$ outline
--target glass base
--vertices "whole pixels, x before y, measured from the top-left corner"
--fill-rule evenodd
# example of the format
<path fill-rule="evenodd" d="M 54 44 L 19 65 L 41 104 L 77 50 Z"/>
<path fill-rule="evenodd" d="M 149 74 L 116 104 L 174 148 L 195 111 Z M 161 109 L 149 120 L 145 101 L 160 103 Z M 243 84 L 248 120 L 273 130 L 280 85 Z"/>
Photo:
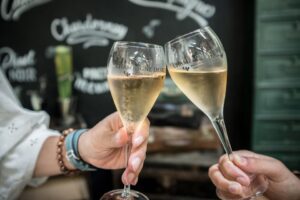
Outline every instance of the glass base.
<path fill-rule="evenodd" d="M 252 179 L 250 185 L 247 187 L 242 187 L 242 194 L 238 195 L 232 195 L 228 196 L 228 194 L 226 195 L 222 194 L 224 193 L 217 190 L 216 192 L 218 197 L 223 200 L 229 200 L 227 199 L 234 200 L 252 200 L 259 199 L 260 196 L 263 196 L 264 193 L 268 188 L 269 183 L 267 179 L 264 175 L 254 175 L 250 178 Z"/>
<path fill-rule="evenodd" d="M 118 190 L 113 190 L 106 193 L 99 199 L 102 200 L 149 200 L 145 195 L 139 192 L 134 190 L 130 190 L 130 191 L 129 195 L 124 197 L 123 193 L 123 189 L 116 189 Z"/>

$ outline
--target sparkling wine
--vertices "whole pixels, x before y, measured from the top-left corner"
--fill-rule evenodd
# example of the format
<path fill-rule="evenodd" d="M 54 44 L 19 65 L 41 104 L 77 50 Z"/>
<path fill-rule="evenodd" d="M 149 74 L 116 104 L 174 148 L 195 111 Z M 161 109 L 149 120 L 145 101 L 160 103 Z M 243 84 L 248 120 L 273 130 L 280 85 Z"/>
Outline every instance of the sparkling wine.
<path fill-rule="evenodd" d="M 182 91 L 194 104 L 211 118 L 213 119 L 217 117 L 222 113 L 225 95 L 226 89 L 227 74 L 227 70 L 224 66 L 224 68 L 213 69 L 205 70 L 205 69 L 197 71 L 190 71 L 172 68 L 168 69 L 172 79 L 176 84 Z"/>
<path fill-rule="evenodd" d="M 120 76 L 108 75 L 108 81 L 111 93 L 115 104 L 121 116 L 123 122 L 126 127 L 130 130 L 134 130 L 135 126 L 144 120 L 150 111 L 162 88 L 164 82 L 165 76 L 164 72 L 151 75 L 127 76 Z"/>

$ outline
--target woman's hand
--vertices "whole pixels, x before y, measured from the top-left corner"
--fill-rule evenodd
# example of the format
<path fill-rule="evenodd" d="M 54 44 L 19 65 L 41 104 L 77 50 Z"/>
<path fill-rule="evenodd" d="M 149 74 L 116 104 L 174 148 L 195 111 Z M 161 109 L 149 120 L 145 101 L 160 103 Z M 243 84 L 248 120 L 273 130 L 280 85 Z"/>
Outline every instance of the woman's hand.
<path fill-rule="evenodd" d="M 300 181 L 292 172 L 288 170 L 282 162 L 271 157 L 266 156 L 258 154 L 248 151 L 235 151 L 232 157 L 232 161 L 229 160 L 227 155 L 223 155 L 219 160 L 219 163 L 212 166 L 209 170 L 209 176 L 212 181 L 219 191 L 219 196 L 221 196 L 225 199 L 238 199 L 243 195 L 241 195 L 243 188 L 249 186 L 251 181 L 248 174 L 260 175 L 264 175 L 268 179 L 269 185 L 267 190 L 264 194 L 264 196 L 270 199 L 275 200 L 289 199 L 290 200 L 300 200 Z"/>
<path fill-rule="evenodd" d="M 149 126 L 150 124 L 147 118 L 138 129 L 134 133 L 131 139 L 127 134 L 118 113 L 113 113 L 101 121 L 96 125 L 85 133 L 79 138 L 79 142 L 78 147 L 81 158 L 85 161 L 99 168 L 108 169 L 117 169 L 124 168 L 126 164 L 125 161 L 125 147 L 128 142 L 132 144 L 131 150 L 128 156 L 129 156 L 128 166 L 123 173 L 122 180 L 124 184 L 130 184 L 135 185 L 137 182 L 139 174 L 142 168 L 146 153 L 147 145 L 147 140 L 149 132 Z"/>

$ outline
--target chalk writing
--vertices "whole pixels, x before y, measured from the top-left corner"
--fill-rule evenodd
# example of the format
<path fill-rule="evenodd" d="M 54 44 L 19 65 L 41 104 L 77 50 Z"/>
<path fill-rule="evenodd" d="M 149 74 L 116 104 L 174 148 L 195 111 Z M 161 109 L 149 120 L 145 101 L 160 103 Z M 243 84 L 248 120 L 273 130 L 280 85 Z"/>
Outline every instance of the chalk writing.
<path fill-rule="evenodd" d="M 155 33 L 155 28 L 159 26 L 161 24 L 161 20 L 155 19 L 151 19 L 153 20 L 150 20 L 149 24 L 143 27 L 142 32 L 144 33 L 146 37 L 150 39 L 154 37 Z"/>
<path fill-rule="evenodd" d="M 83 43 L 83 48 L 86 49 L 92 46 L 109 46 L 109 39 L 114 40 L 121 40 L 127 35 L 128 27 L 124 25 L 99 19 L 94 19 L 91 14 L 87 14 L 85 21 L 78 20 L 78 21 L 71 22 L 65 17 L 58 19 L 54 19 L 51 24 L 51 31 L 52 35 L 56 40 L 61 41 L 66 41 L 70 45 Z"/>
<path fill-rule="evenodd" d="M 83 71 L 83 78 L 93 80 L 97 80 L 102 81 L 100 80 L 105 80 L 107 76 L 107 68 L 105 67 L 87 67 L 89 68 L 84 68 Z"/>
<path fill-rule="evenodd" d="M 1 5 L 1 15 L 4 20 L 8 21 L 12 20 L 17 21 L 23 13 L 27 11 L 36 6 L 44 4 L 51 1 L 52 0 L 2 0 Z"/>
<path fill-rule="evenodd" d="M 106 67 L 87 67 L 82 70 L 82 74 L 78 72 L 78 73 L 75 74 L 75 79 L 74 88 L 80 92 L 92 95 L 101 94 L 105 93 L 109 91 L 109 89 L 107 81 L 107 71 Z"/>
<path fill-rule="evenodd" d="M 201 0 L 166 0 L 166 2 L 162 2 L 151 0 L 129 0 L 129 2 L 145 7 L 159 8 L 162 9 L 176 12 L 176 19 L 178 20 L 182 20 L 186 18 L 187 17 L 189 17 L 196 21 L 201 27 L 208 25 L 208 22 L 206 18 L 210 18 L 215 15 L 216 10 L 215 6 L 207 4 Z"/>
<path fill-rule="evenodd" d="M 36 63 L 35 55 L 36 55 L 35 51 L 31 49 L 25 55 L 21 56 L 17 55 L 17 54 L 14 50 L 9 47 L 2 47 L 4 48 L 0 48 L 0 67 L 5 71 L 9 69 L 8 74 L 8 78 L 13 81 L 24 82 L 33 82 L 37 80 L 37 74 L 36 69 L 33 67 Z"/>
<path fill-rule="evenodd" d="M 1 66 L 3 70 L 5 70 L 9 68 L 17 68 L 30 66 L 35 64 L 35 51 L 31 49 L 28 53 L 23 56 L 18 56 L 14 50 L 9 47 L 3 47 L 1 48 L 0 49 L 0 66 Z"/>

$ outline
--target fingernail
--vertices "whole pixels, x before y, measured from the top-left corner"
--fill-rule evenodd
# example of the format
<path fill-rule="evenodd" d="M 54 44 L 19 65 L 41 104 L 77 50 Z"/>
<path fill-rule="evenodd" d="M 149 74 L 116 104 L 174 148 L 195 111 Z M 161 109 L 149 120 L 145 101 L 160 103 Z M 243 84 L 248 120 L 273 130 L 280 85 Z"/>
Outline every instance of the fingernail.
<path fill-rule="evenodd" d="M 137 177 L 132 184 L 132 185 L 136 185 L 138 181 L 138 177 Z"/>
<path fill-rule="evenodd" d="M 249 181 L 244 177 L 238 177 L 236 180 L 236 181 L 245 186 L 248 186 L 249 185 Z"/>
<path fill-rule="evenodd" d="M 230 184 L 228 189 L 231 193 L 238 194 L 240 189 L 240 185 L 237 183 L 234 183 Z"/>
<path fill-rule="evenodd" d="M 237 162 L 241 165 L 246 165 L 247 161 L 246 158 L 240 156 L 236 156 L 237 160 Z"/>
<path fill-rule="evenodd" d="M 115 135 L 115 139 L 117 143 L 121 143 L 121 134 L 119 132 Z"/>
<path fill-rule="evenodd" d="M 233 165 L 231 161 L 226 161 L 224 164 L 224 166 L 228 169 L 232 169 L 233 167 Z"/>
<path fill-rule="evenodd" d="M 135 177 L 136 176 L 132 173 L 129 173 L 127 176 L 127 184 L 130 184 L 132 182 Z"/>
<path fill-rule="evenodd" d="M 133 142 L 135 146 L 137 146 L 141 145 L 144 141 L 144 137 L 143 136 L 139 136 L 133 140 L 135 141 Z"/>
<path fill-rule="evenodd" d="M 137 170 L 141 163 L 141 159 L 139 157 L 135 157 L 132 161 L 132 166 L 135 172 Z"/>

